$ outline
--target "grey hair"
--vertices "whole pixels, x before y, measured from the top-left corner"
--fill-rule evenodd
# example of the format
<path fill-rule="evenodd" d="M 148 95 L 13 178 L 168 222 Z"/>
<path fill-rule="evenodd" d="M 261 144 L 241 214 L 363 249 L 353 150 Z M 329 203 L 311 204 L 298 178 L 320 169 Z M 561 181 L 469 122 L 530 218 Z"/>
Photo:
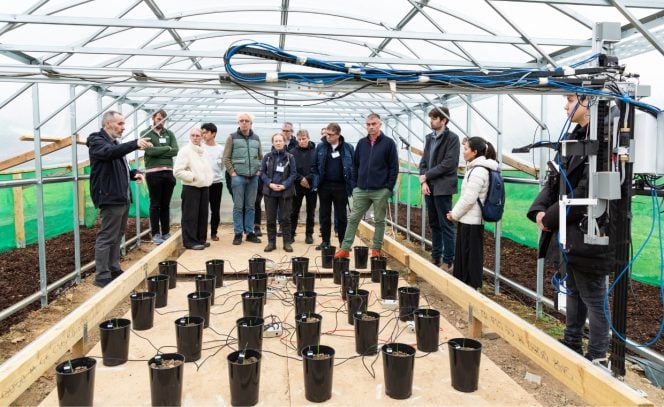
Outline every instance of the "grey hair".
<path fill-rule="evenodd" d="M 255 118 L 253 114 L 246 112 L 240 112 L 242 113 L 238 113 L 236 117 L 238 122 L 240 120 L 241 116 L 248 116 L 252 123 L 254 122 L 254 118 Z"/>
<path fill-rule="evenodd" d="M 310 137 L 309 134 L 308 130 L 304 129 L 301 129 L 297 131 L 296 137 L 299 137 L 300 135 L 304 135 L 308 138 Z"/>
<path fill-rule="evenodd" d="M 104 126 L 109 122 L 113 120 L 114 120 L 116 115 L 122 115 L 121 113 L 113 110 L 108 110 L 110 111 L 105 112 L 102 117 L 102 126 Z"/>

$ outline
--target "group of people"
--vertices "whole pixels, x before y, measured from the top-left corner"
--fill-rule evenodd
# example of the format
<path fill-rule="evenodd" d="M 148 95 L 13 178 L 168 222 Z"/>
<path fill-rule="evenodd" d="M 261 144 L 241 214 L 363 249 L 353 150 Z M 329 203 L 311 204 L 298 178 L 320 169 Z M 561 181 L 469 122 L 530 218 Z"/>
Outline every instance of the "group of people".
<path fill-rule="evenodd" d="M 393 194 L 399 171 L 399 161 L 395 142 L 381 131 L 381 117 L 373 112 L 366 116 L 367 136 L 360 139 L 355 147 L 345 141 L 338 123 L 331 123 L 322 129 L 320 142 L 315 144 L 303 128 L 293 137 L 293 125 L 287 122 L 271 138 L 272 150 L 263 155 L 260 137 L 252 130 L 253 116 L 248 113 L 238 114 L 238 129 L 228 136 L 224 148 L 215 142 L 217 127 L 210 122 L 190 130 L 188 144 L 180 149 L 173 133 L 164 127 L 167 113 L 160 109 L 152 115 L 152 127 L 142 132 L 139 139 L 119 144 L 125 125 L 123 114 L 113 111 L 104 113 L 102 130 L 90 135 L 87 142 L 90 151 L 91 173 L 90 189 L 93 202 L 100 210 L 101 223 L 95 247 L 96 274 L 95 285 L 103 288 L 122 272 L 119 264 L 121 239 L 124 234 L 131 197 L 129 180 L 143 181 L 144 175 L 128 166 L 125 155 L 137 149 L 145 151 L 145 172 L 150 198 L 150 221 L 154 243 L 160 244 L 170 236 L 169 206 L 176 178 L 182 180 L 182 239 L 186 249 L 201 250 L 210 245 L 206 238 L 210 211 L 210 239 L 217 241 L 224 169 L 233 204 L 233 245 L 241 245 L 243 240 L 260 244 L 260 198 L 265 204 L 268 243 L 263 250 L 269 253 L 277 248 L 277 236 L 282 235 L 284 251 L 291 252 L 302 202 L 306 203 L 305 243 L 313 244 L 314 215 L 318 199 L 321 243 L 315 247 L 320 250 L 331 246 L 332 224 L 337 232 L 339 245 L 334 257 L 349 257 L 359 222 L 373 205 L 374 232 L 371 256 L 381 255 L 389 199 Z M 480 136 L 463 139 L 463 150 L 459 137 L 448 128 L 450 113 L 446 107 L 435 107 L 429 113 L 431 133 L 427 135 L 419 168 L 419 179 L 427 207 L 432 246 L 431 261 L 473 288 L 481 288 L 483 269 L 483 218 L 480 204 L 488 196 L 490 171 L 499 169 L 494 147 Z M 606 277 L 611 267 L 611 254 L 597 251 L 582 242 L 575 241 L 566 255 L 568 316 L 563 343 L 576 351 L 581 351 L 581 340 L 586 316 L 590 319 L 589 358 L 604 357 L 608 347 L 608 324 L 601 309 Z M 538 196 L 528 213 L 554 248 L 559 249 L 551 236 L 558 228 L 559 177 L 551 180 Z M 587 134 L 589 109 L 574 95 L 568 97 L 566 108 L 570 121 L 578 124 L 571 137 L 582 138 Z M 566 179 L 576 196 L 583 196 L 586 157 L 567 158 L 569 168 Z M 457 193 L 457 175 L 460 151 L 467 165 L 456 205 L 451 198 Z M 579 234 L 579 220 L 584 216 L 577 211 L 568 220 L 568 232 Z M 346 210 L 352 195 L 352 207 L 349 216 Z"/>

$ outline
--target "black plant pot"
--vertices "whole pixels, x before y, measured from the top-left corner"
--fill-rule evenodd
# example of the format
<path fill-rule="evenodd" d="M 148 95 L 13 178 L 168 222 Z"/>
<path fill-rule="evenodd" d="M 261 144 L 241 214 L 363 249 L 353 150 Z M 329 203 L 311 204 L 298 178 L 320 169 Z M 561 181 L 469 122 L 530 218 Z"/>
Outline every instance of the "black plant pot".
<path fill-rule="evenodd" d="M 450 366 L 451 383 L 453 388 L 462 392 L 472 392 L 478 389 L 479 372 L 482 344 L 475 340 L 464 338 L 449 339 L 448 343 Z"/>
<path fill-rule="evenodd" d="M 266 273 L 266 258 L 256 257 L 254 258 L 250 258 L 249 261 L 249 274 L 253 274 Z"/>
<path fill-rule="evenodd" d="M 156 293 L 155 304 L 155 308 L 161 308 L 167 306 L 168 298 L 169 277 L 166 275 L 155 275 L 147 278 L 148 291 Z"/>
<path fill-rule="evenodd" d="M 242 293 L 243 317 L 249 317 L 253 316 L 262 318 L 263 314 L 264 302 L 265 293 L 261 292 L 250 292 L 249 291 Z"/>
<path fill-rule="evenodd" d="M 383 364 L 385 387 L 386 395 L 394 399 L 406 399 L 410 397 L 412 393 L 415 357 L 416 350 L 411 346 L 401 343 L 390 343 L 382 346 L 381 351 L 383 358 Z"/>
<path fill-rule="evenodd" d="M 315 274 L 311 273 L 300 273 L 296 275 L 296 291 L 314 291 L 315 285 Z"/>
<path fill-rule="evenodd" d="M 206 274 L 214 274 L 216 277 L 215 283 L 215 287 L 218 288 L 223 287 L 224 260 L 218 259 L 213 259 L 205 262 L 206 268 Z"/>
<path fill-rule="evenodd" d="M 304 292 L 299 291 L 293 294 L 295 306 L 295 315 L 313 313 L 315 313 L 317 293 L 309 290 Z"/>
<path fill-rule="evenodd" d="M 194 316 L 189 316 L 185 317 L 182 317 L 175 320 L 177 349 L 178 353 L 185 357 L 185 362 L 192 362 L 200 359 L 202 348 L 203 326 L 204 321 L 203 318 Z"/>
<path fill-rule="evenodd" d="M 355 341 L 355 345 L 356 353 L 363 355 L 375 355 L 377 352 L 379 327 L 380 321 L 380 315 L 375 312 L 367 311 L 365 312 L 353 314 L 354 321 Z"/>
<path fill-rule="evenodd" d="M 419 296 L 420 292 L 419 288 L 413 287 L 401 287 L 398 289 L 399 297 L 399 319 L 402 321 L 413 321 L 414 317 L 414 311 L 419 308 Z"/>
<path fill-rule="evenodd" d="M 263 304 L 267 303 L 266 302 L 267 288 L 267 282 L 268 278 L 266 273 L 259 273 L 255 274 L 251 274 L 247 276 L 248 288 L 248 292 L 260 292 L 265 294 L 263 297 Z"/>
<path fill-rule="evenodd" d="M 216 277 L 214 274 L 199 274 L 195 276 L 195 283 L 196 291 L 201 292 L 207 292 L 211 294 L 210 301 L 211 305 L 214 305 L 215 301 L 215 297 Z"/>
<path fill-rule="evenodd" d="M 322 316 L 319 314 L 312 313 L 310 314 L 299 314 L 295 316 L 296 324 L 296 331 L 298 355 L 301 355 L 302 350 L 307 346 L 319 344 L 321 330 Z"/>
<path fill-rule="evenodd" d="M 332 268 L 333 261 L 335 252 L 336 252 L 336 247 L 334 246 L 328 246 L 327 248 L 323 248 L 321 252 L 322 260 L 322 267 L 325 268 Z"/>
<path fill-rule="evenodd" d="M 152 406 L 181 406 L 184 367 L 185 357 L 177 353 L 165 353 L 153 357 L 148 361 L 150 379 L 151 399 Z"/>
<path fill-rule="evenodd" d="M 365 246 L 353 246 L 354 256 L 354 263 L 355 269 L 367 269 L 367 264 L 369 248 Z"/>
<path fill-rule="evenodd" d="M 399 272 L 394 270 L 383 270 L 380 275 L 381 299 L 386 300 L 397 300 L 397 293 L 399 277 Z"/>
<path fill-rule="evenodd" d="M 347 294 L 348 290 L 358 290 L 359 286 L 360 273 L 354 270 L 350 270 L 341 274 L 341 294 L 344 301 L 347 299 Z"/>
<path fill-rule="evenodd" d="M 203 318 L 204 322 L 204 328 L 209 327 L 210 317 L 211 300 L 212 294 L 205 291 L 199 292 L 194 292 L 187 295 L 189 315 Z"/>
<path fill-rule="evenodd" d="M 440 319 L 440 314 L 438 311 L 431 309 L 417 309 L 414 313 L 416 337 L 417 341 L 417 349 L 422 352 L 438 352 Z"/>
<path fill-rule="evenodd" d="M 347 294 L 347 310 L 348 312 L 347 317 L 348 323 L 352 325 L 354 324 L 354 320 L 353 316 L 358 312 L 362 313 L 367 311 L 368 305 L 368 301 L 369 293 L 367 290 L 359 289 L 355 290 L 349 289 L 346 294 Z"/>
<path fill-rule="evenodd" d="M 229 381 L 231 396 L 231 405 L 236 406 L 252 406 L 258 403 L 260 378 L 261 353 L 257 351 L 249 349 L 246 350 L 242 349 L 231 353 L 227 356 Z"/>
<path fill-rule="evenodd" d="M 312 345 L 304 348 L 302 352 L 305 389 L 305 396 L 308 401 L 313 402 L 322 402 L 331 398 L 332 391 L 334 359 L 335 352 L 332 347 L 321 345 Z"/>
<path fill-rule="evenodd" d="M 114 366 L 123 364 L 127 361 L 128 357 L 130 334 L 130 328 L 131 322 L 127 319 L 119 319 L 115 318 L 103 322 L 99 325 L 101 346 L 104 366 Z"/>
<path fill-rule="evenodd" d="M 63 362 L 57 365 L 55 369 L 56 373 L 56 383 L 58 394 L 59 406 L 92 406 L 94 399 L 94 388 L 96 364 L 96 360 L 88 357 L 82 357 Z"/>
<path fill-rule="evenodd" d="M 236 325 L 238 332 L 238 347 L 240 350 L 247 349 L 262 351 L 262 343 L 264 326 L 264 322 L 263 318 L 257 317 L 244 317 L 236 320 Z"/>
<path fill-rule="evenodd" d="M 177 279 L 177 262 L 173 260 L 163 261 L 158 263 L 159 269 L 159 274 L 165 275 L 169 275 L 169 284 L 168 289 L 172 289 L 176 287 Z"/>
<path fill-rule="evenodd" d="M 153 292 L 137 292 L 130 295 L 131 307 L 132 328 L 137 331 L 149 329 L 153 327 L 154 319 L 154 313 L 156 298 L 156 294 Z"/>
<path fill-rule="evenodd" d="M 370 258 L 371 270 L 371 281 L 374 283 L 380 283 L 380 276 L 382 271 L 387 269 L 387 257 L 383 256 L 375 256 Z"/>
<path fill-rule="evenodd" d="M 292 280 L 294 284 L 296 283 L 295 276 L 299 273 L 309 273 L 309 258 L 305 257 L 292 257 L 291 262 Z"/>
<path fill-rule="evenodd" d="M 350 259 L 348 258 L 333 258 L 333 284 L 341 284 L 341 274 L 344 272 L 349 271 Z"/>

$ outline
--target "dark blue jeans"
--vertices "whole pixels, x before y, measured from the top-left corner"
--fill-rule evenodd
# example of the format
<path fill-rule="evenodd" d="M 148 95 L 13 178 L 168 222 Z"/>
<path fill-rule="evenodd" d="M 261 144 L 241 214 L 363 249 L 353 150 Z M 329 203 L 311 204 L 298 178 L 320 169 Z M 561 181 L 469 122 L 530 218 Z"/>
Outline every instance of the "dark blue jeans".
<path fill-rule="evenodd" d="M 442 257 L 443 263 L 454 264 L 455 242 L 455 228 L 453 222 L 447 219 L 447 214 L 452 208 L 452 195 L 446 195 L 432 196 L 425 196 L 425 200 L 427 207 L 427 214 L 431 231 L 432 250 L 431 254 L 434 259 Z"/>
<path fill-rule="evenodd" d="M 586 317 L 589 322 L 589 331 L 588 354 L 593 359 L 605 357 L 609 346 L 609 324 L 603 312 L 603 302 L 606 289 L 606 277 L 602 275 L 591 274 L 576 270 L 568 263 L 567 268 L 568 277 L 566 281 L 567 287 L 566 310 L 566 325 L 564 333 L 565 341 L 573 345 L 581 345 Z"/>

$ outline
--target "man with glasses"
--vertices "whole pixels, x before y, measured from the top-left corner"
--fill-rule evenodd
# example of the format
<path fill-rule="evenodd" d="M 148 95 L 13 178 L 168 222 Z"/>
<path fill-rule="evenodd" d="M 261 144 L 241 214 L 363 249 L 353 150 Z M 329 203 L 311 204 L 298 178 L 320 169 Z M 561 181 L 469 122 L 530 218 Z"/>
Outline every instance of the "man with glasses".
<path fill-rule="evenodd" d="M 382 133 L 380 115 L 371 112 L 367 117 L 366 122 L 368 136 L 358 141 L 353 159 L 352 182 L 356 186 L 353 190 L 353 204 L 345 234 L 340 229 L 340 236 L 344 235 L 340 250 L 339 248 L 335 254 L 336 258 L 349 257 L 349 252 L 352 246 L 359 223 L 372 204 L 374 209 L 374 232 L 371 257 L 380 256 L 385 228 L 385 220 L 388 200 L 392 194 L 396 183 L 399 170 L 398 156 L 395 142 Z"/>
<path fill-rule="evenodd" d="M 152 126 L 141 133 L 140 137 L 150 142 L 154 146 L 146 149 L 144 158 L 146 170 L 146 177 L 150 201 L 150 223 L 153 242 L 158 245 L 170 237 L 170 203 L 176 182 L 173 172 L 173 160 L 178 152 L 178 145 L 175 135 L 164 126 L 167 119 L 167 113 L 160 109 L 152 115 Z"/>
<path fill-rule="evenodd" d="M 246 233 L 246 240 L 255 243 L 262 243 L 254 232 L 254 221 L 255 211 L 254 206 L 256 198 L 262 155 L 261 143 L 259 137 L 252 131 L 253 115 L 246 113 L 239 113 L 237 117 L 239 126 L 236 132 L 229 135 L 226 141 L 224 152 L 224 164 L 227 172 L 230 173 L 231 179 L 233 203 L 233 214 L 234 234 L 233 245 L 238 245 L 242 243 L 243 232 Z"/>
<path fill-rule="evenodd" d="M 313 186 L 312 190 L 317 192 L 320 203 L 319 208 L 322 242 L 316 247 L 316 251 L 330 247 L 331 223 L 331 212 L 333 204 L 335 213 L 339 218 L 339 238 L 343 237 L 347 222 L 346 206 L 353 189 L 352 173 L 354 148 L 346 142 L 340 132 L 340 126 L 336 123 L 331 123 L 327 126 L 325 135 L 316 147 L 311 167 L 311 171 Z"/>

